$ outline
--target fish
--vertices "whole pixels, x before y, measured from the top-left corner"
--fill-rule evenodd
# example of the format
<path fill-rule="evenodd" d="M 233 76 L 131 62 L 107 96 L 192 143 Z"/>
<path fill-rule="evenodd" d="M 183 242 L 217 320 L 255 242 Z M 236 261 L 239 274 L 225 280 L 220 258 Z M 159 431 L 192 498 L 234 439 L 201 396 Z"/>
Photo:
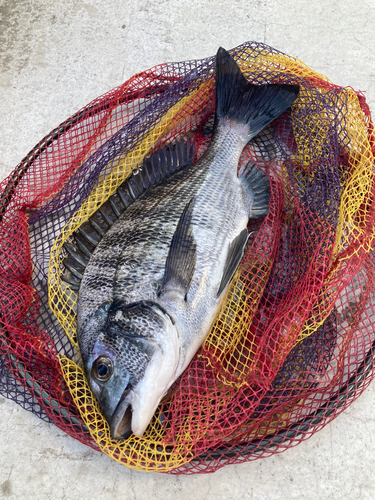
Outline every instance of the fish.
<path fill-rule="evenodd" d="M 239 158 L 246 144 L 292 105 L 299 93 L 299 85 L 279 84 L 255 85 L 247 81 L 236 61 L 226 50 L 220 47 L 216 56 L 215 74 L 216 84 L 216 105 L 213 134 L 208 148 L 199 160 L 195 161 L 196 146 L 193 140 L 180 141 L 173 145 L 165 146 L 144 160 L 142 164 L 87 223 L 76 232 L 72 242 L 67 244 L 66 282 L 78 291 L 77 336 L 87 380 L 109 425 L 112 439 L 128 439 L 133 434 L 142 438 L 159 404 L 171 386 L 186 369 L 208 334 L 243 255 L 248 236 L 248 220 L 267 216 L 270 193 L 269 179 L 254 164 L 238 173 Z"/>

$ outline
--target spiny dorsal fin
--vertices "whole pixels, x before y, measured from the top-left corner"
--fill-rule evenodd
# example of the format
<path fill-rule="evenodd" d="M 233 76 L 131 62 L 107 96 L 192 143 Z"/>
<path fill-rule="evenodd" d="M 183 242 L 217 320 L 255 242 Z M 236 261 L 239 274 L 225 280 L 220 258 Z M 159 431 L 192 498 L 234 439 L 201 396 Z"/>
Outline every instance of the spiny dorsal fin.
<path fill-rule="evenodd" d="M 248 237 L 248 232 L 246 227 L 239 234 L 229 245 L 227 257 L 221 282 L 217 294 L 218 298 L 227 287 L 231 280 L 242 258 L 244 252 L 244 248 L 246 244 Z"/>
<path fill-rule="evenodd" d="M 194 159 L 196 151 L 196 146 L 195 141 L 181 141 L 171 146 L 165 146 L 143 161 L 143 165 L 136 171 L 144 187 L 144 191 L 161 180 L 168 177 L 185 166 L 192 163 Z"/>
<path fill-rule="evenodd" d="M 185 208 L 181 216 L 173 237 L 171 243 L 166 263 L 165 273 L 163 279 L 159 295 L 160 296 L 171 290 L 176 291 L 184 296 L 185 300 L 190 287 L 191 280 L 194 274 L 196 261 L 196 242 L 192 230 L 192 218 L 194 199 L 193 197 Z"/>
<path fill-rule="evenodd" d="M 109 229 L 121 216 L 125 212 L 126 208 L 149 188 L 193 162 L 196 152 L 196 145 L 194 140 L 180 141 L 173 145 L 165 146 L 149 157 L 145 158 L 141 166 L 136 170 L 124 181 L 110 198 L 73 234 L 73 240 L 63 245 L 68 254 L 63 263 L 66 269 L 63 278 L 73 290 L 79 290 L 81 279 L 88 261 L 96 247 Z"/>

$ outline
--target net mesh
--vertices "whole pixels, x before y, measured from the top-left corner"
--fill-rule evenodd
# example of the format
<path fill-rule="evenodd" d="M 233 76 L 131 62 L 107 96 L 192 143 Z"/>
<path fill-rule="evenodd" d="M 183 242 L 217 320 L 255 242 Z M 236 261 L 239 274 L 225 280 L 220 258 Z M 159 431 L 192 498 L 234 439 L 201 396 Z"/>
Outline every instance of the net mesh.
<path fill-rule="evenodd" d="M 295 445 L 319 430 L 348 406 L 363 391 L 373 376 L 375 306 L 372 246 L 374 238 L 374 135 L 369 109 L 362 94 L 350 88 L 339 87 L 298 60 L 260 43 L 250 42 L 231 51 L 248 80 L 256 84 L 279 83 L 299 84 L 301 91 L 290 112 L 286 112 L 247 146 L 241 157 L 239 169 L 253 162 L 269 176 L 271 189 L 270 209 L 266 219 L 249 221 L 250 237 L 241 263 L 231 283 L 226 299 L 203 346 L 160 404 L 144 436 L 118 441 L 111 440 L 109 428 L 85 379 L 76 336 L 77 293 L 63 281 L 65 251 L 64 244 L 72 240 L 74 231 L 90 218 L 147 155 L 165 145 L 193 136 L 197 144 L 197 160 L 211 142 L 214 107 L 214 58 L 160 65 L 141 73 L 89 104 L 45 137 L 1 184 L 0 213 L 0 392 L 46 421 L 52 422 L 73 437 L 131 468 L 182 474 L 212 472 L 225 465 L 265 457 Z"/>

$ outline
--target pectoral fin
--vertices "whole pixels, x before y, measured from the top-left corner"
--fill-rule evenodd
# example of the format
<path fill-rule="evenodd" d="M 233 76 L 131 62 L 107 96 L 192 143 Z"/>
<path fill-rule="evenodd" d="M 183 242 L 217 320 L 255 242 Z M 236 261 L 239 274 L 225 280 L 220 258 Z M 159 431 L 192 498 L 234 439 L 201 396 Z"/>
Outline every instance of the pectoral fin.
<path fill-rule="evenodd" d="M 244 248 L 246 244 L 248 237 L 248 232 L 246 227 L 229 245 L 227 257 L 222 278 L 219 289 L 217 293 L 218 298 L 226 288 L 230 282 L 242 258 L 244 252 Z"/>
<path fill-rule="evenodd" d="M 191 281 L 194 274 L 196 262 L 196 244 L 192 229 L 192 218 L 194 199 L 191 199 L 184 209 L 171 242 L 166 264 L 165 272 L 159 294 L 160 296 L 171 290 L 180 292 L 185 298 L 189 290 Z"/>

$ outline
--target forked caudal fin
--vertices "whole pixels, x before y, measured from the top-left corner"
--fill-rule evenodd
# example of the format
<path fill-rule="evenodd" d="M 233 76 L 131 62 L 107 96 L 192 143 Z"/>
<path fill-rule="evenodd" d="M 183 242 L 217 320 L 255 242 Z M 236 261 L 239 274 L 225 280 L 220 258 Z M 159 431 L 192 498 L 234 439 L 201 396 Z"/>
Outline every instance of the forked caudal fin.
<path fill-rule="evenodd" d="M 223 118 L 239 123 L 248 125 L 248 140 L 257 135 L 261 130 L 275 119 L 288 108 L 289 108 L 297 97 L 299 92 L 299 85 L 275 84 L 255 85 L 247 81 L 237 63 L 227 51 L 221 47 L 218 51 L 216 57 L 216 122 Z"/>

